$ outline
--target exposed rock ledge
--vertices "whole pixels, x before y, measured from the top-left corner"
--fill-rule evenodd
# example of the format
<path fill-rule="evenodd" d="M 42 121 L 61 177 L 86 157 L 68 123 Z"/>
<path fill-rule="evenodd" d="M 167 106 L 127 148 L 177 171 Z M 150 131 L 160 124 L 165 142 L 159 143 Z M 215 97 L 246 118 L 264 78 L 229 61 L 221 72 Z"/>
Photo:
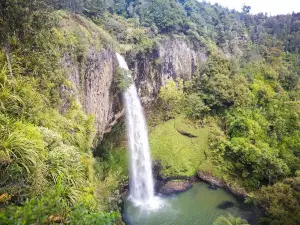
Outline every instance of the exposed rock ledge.
<path fill-rule="evenodd" d="M 199 136 L 197 136 L 183 130 L 175 128 L 177 131 L 178 132 L 183 135 L 191 138 L 195 138 Z"/>
<path fill-rule="evenodd" d="M 192 188 L 192 184 L 190 182 L 184 181 L 168 181 L 168 182 L 164 184 L 160 189 L 159 187 L 159 193 L 163 195 L 168 195 L 180 193 L 185 191 L 191 188 Z"/>
<path fill-rule="evenodd" d="M 228 184 L 224 181 L 218 178 L 213 176 L 211 173 L 202 171 L 198 171 L 197 174 L 200 179 L 209 184 L 215 187 L 223 188 L 234 194 L 236 196 L 242 198 L 246 198 L 248 195 L 245 189 L 239 187 L 235 187 L 230 184 Z"/>

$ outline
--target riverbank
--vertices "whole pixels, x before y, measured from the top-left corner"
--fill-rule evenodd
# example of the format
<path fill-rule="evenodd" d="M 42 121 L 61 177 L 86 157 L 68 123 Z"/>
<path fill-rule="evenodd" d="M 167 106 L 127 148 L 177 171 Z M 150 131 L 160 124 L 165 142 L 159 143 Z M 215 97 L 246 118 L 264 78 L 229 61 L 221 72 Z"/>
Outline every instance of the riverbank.
<path fill-rule="evenodd" d="M 247 191 L 243 188 L 225 181 L 225 180 L 216 176 L 213 176 L 211 172 L 198 170 L 195 175 L 191 176 L 165 176 L 163 173 L 163 167 L 158 159 L 157 161 L 154 162 L 154 167 L 153 171 L 155 180 L 155 189 L 156 193 L 164 195 L 170 195 L 178 193 L 183 192 L 191 188 L 192 184 L 196 182 L 202 181 L 210 185 L 211 188 L 221 188 L 231 193 L 237 197 L 243 199 L 245 199 L 248 195 Z"/>

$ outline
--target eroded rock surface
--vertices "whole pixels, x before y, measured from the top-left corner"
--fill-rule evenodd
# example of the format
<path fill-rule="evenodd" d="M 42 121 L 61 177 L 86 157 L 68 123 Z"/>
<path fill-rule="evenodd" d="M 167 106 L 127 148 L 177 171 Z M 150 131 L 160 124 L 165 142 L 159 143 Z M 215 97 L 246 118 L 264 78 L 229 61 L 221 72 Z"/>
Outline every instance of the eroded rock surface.
<path fill-rule="evenodd" d="M 112 124 L 120 118 L 115 118 L 122 113 L 122 105 L 120 96 L 116 92 L 117 88 L 115 83 L 116 69 L 118 64 L 113 50 L 105 48 L 98 50 L 91 46 L 86 56 L 81 58 L 77 58 L 70 54 L 65 54 L 62 60 L 62 64 L 68 74 L 69 79 L 73 85 L 78 99 L 81 103 L 86 113 L 95 116 L 95 127 L 97 131 L 97 139 L 101 140 L 105 132 L 109 132 Z M 186 80 L 191 79 L 192 75 L 207 59 L 207 57 L 204 50 L 196 50 L 190 42 L 181 37 L 167 37 L 161 41 L 155 49 L 150 52 L 124 56 L 130 68 L 133 72 L 134 80 L 137 86 L 138 91 L 144 106 L 149 106 L 156 100 L 160 87 L 166 85 L 172 78 L 175 82 L 179 78 Z"/>
<path fill-rule="evenodd" d="M 216 187 L 223 188 L 234 194 L 236 196 L 245 199 L 248 195 L 245 189 L 228 184 L 224 181 L 218 178 L 213 176 L 211 173 L 202 171 L 198 171 L 197 174 L 199 178 L 209 184 L 213 187 Z"/>
<path fill-rule="evenodd" d="M 192 188 L 192 184 L 186 181 L 169 181 L 163 185 L 159 190 L 159 193 L 165 195 L 169 195 L 183 192 L 191 188 Z"/>
<path fill-rule="evenodd" d="M 186 81 L 191 79 L 193 73 L 206 62 L 207 58 L 206 52 L 202 49 L 197 49 L 187 40 L 181 37 L 168 37 L 161 41 L 157 49 L 156 49 L 150 53 L 144 54 L 139 54 L 135 57 L 129 60 L 131 70 L 133 70 L 135 79 L 142 101 L 145 105 L 149 104 L 156 99 L 158 93 L 161 86 L 163 86 L 171 80 L 175 81 L 180 78 Z"/>
<path fill-rule="evenodd" d="M 81 103 L 86 113 L 95 116 L 95 127 L 97 131 L 98 138 L 102 139 L 104 133 L 110 123 L 114 120 L 114 116 L 120 111 L 119 103 L 119 99 L 115 92 L 114 80 L 116 64 L 115 53 L 110 50 L 102 49 L 98 52 L 95 48 L 91 47 L 83 63 L 79 63 L 66 54 L 63 60 L 63 65 L 69 73 L 69 79 L 73 84 L 78 99 Z"/>
<path fill-rule="evenodd" d="M 208 172 L 198 171 L 197 174 L 200 179 L 208 183 L 213 186 L 222 188 L 226 186 L 225 182 L 224 182 L 221 180 L 213 176 L 212 175 L 212 174 Z"/>

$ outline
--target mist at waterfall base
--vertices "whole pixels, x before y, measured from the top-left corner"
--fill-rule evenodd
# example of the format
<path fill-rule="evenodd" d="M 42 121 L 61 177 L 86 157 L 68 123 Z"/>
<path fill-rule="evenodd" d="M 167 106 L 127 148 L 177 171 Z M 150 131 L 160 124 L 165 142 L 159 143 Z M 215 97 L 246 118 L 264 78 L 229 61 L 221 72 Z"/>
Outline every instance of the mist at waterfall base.
<path fill-rule="evenodd" d="M 129 155 L 129 193 L 127 197 L 124 201 L 124 212 L 126 224 L 135 225 L 200 225 L 211 225 L 219 215 L 226 215 L 229 213 L 236 216 L 240 216 L 246 218 L 252 213 L 248 210 L 243 210 L 240 203 L 231 195 L 223 190 L 210 190 L 206 184 L 202 183 L 196 183 L 193 188 L 181 194 L 166 198 L 155 196 L 154 191 L 154 184 L 152 170 L 152 164 L 149 145 L 147 128 L 142 106 L 134 83 L 127 88 L 123 94 L 123 99 L 125 107 L 126 127 Z M 217 208 L 218 204 L 221 204 L 225 201 L 233 202 L 235 207 L 226 210 Z M 122 56 L 116 53 L 120 68 L 129 71 L 127 64 Z M 128 71 L 128 77 L 132 79 Z"/>

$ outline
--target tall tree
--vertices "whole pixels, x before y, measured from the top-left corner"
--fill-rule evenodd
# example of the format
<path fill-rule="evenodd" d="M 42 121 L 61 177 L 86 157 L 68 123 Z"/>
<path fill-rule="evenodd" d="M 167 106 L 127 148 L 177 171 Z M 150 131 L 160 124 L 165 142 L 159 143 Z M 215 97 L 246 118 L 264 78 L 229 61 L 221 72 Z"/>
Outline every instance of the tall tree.
<path fill-rule="evenodd" d="M 67 9 L 73 12 L 80 13 L 82 13 L 84 9 L 84 2 L 88 2 L 89 5 L 91 1 L 91 0 L 47 0 L 48 2 L 49 3 L 57 9 Z M 95 0 L 92 0 L 93 1 Z"/>
<path fill-rule="evenodd" d="M 84 3 L 84 7 L 83 9 L 85 14 L 89 16 L 101 16 L 104 12 L 107 6 L 106 1 L 104 0 L 86 0 Z"/>
<path fill-rule="evenodd" d="M 243 5 L 242 9 L 244 13 L 250 13 L 251 9 L 251 6 Z"/>

